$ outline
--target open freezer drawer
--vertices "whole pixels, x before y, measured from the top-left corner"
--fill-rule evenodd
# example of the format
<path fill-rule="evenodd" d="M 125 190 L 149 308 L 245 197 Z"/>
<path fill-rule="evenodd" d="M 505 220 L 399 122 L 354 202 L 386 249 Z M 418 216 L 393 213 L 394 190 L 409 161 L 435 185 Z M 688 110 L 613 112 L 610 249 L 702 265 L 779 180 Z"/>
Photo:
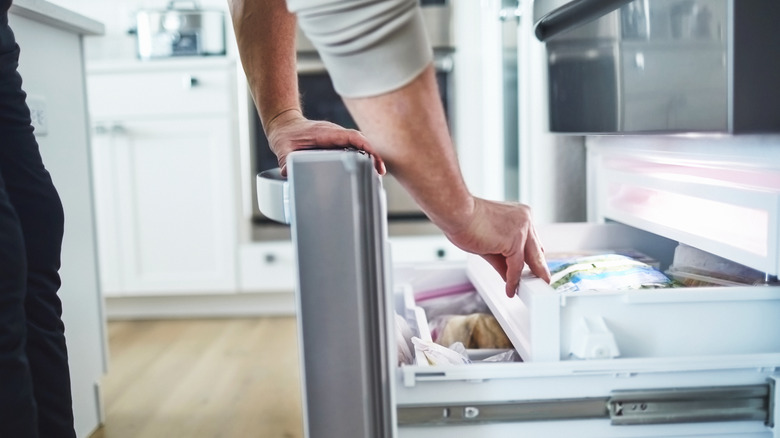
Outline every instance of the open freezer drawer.
<path fill-rule="evenodd" d="M 488 263 L 476 256 L 469 256 L 467 262 L 394 267 L 395 294 L 430 295 L 431 290 L 455 289 L 469 281 L 487 303 L 525 362 L 517 363 L 487 363 L 476 361 L 468 365 L 432 366 L 419 357 L 414 365 L 403 365 L 397 370 L 394 399 L 397 407 L 398 437 L 450 437 L 454 436 L 531 437 L 574 436 L 580 437 L 747 436 L 778 437 L 780 433 L 773 425 L 778 413 L 775 384 L 780 364 L 780 288 L 776 286 L 744 287 L 712 287 L 559 293 L 531 274 L 525 275 L 517 296 L 510 299 L 505 296 L 503 281 Z M 657 259 L 664 268 L 671 263 L 677 242 L 619 223 L 597 224 L 546 224 L 536 227 L 547 253 L 632 249 Z M 413 299 L 396 297 L 396 309 L 421 334 L 430 331 Z M 608 330 L 586 330 L 594 321 L 600 321 Z"/>
<path fill-rule="evenodd" d="M 517 297 L 508 300 L 503 291 L 503 281 L 487 262 L 478 257 L 469 257 L 467 272 L 472 282 L 479 291 L 525 361 L 557 361 L 571 358 L 589 359 L 618 357 L 635 358 L 780 353 L 780 286 L 742 286 L 557 292 L 541 280 L 531 277 L 524 277 Z M 588 250 L 609 250 L 634 249 L 653 257 L 665 267 L 671 262 L 676 242 L 631 227 L 613 224 L 556 224 L 538 227 L 537 231 L 548 253 Z"/>
<path fill-rule="evenodd" d="M 276 213 L 280 220 L 291 222 L 298 266 L 297 304 L 304 399 L 305 435 L 318 438 L 370 437 L 534 436 L 621 437 L 702 436 L 780 437 L 773 422 L 778 416 L 774 384 L 780 364 L 780 354 L 772 340 L 756 351 L 656 356 L 650 348 L 634 357 L 569 361 L 561 351 L 567 331 L 559 324 L 566 316 L 558 316 L 558 340 L 535 328 L 546 324 L 536 318 L 525 354 L 548 354 L 550 360 L 521 363 L 475 363 L 459 366 L 429 366 L 423 361 L 407 366 L 398 366 L 394 329 L 394 313 L 398 311 L 415 320 L 420 314 L 391 291 L 417 287 L 407 273 L 392 278 L 391 247 L 387 240 L 382 184 L 367 157 L 356 153 L 314 151 L 289 155 L 290 182 L 285 182 L 276 174 L 259 183 L 271 183 L 273 196 L 283 200 Z M 561 249 L 592 248 L 613 243 L 599 241 L 600 236 L 615 237 L 622 247 L 633 246 L 657 258 L 670 252 L 672 243 L 621 225 L 605 226 L 566 225 L 549 228 L 549 236 L 543 235 L 548 252 L 559 236 Z M 490 283 L 490 275 L 462 265 L 433 264 L 416 266 L 412 271 L 432 273 L 435 284 L 473 277 Z M 525 278 L 519 297 L 534 293 L 547 294 L 535 279 Z M 512 300 L 504 297 L 502 288 L 493 305 L 497 314 Z M 558 299 L 559 315 L 567 312 Z M 556 345 L 552 348 L 541 345 L 549 341 Z M 544 312 L 533 305 L 531 312 Z"/>

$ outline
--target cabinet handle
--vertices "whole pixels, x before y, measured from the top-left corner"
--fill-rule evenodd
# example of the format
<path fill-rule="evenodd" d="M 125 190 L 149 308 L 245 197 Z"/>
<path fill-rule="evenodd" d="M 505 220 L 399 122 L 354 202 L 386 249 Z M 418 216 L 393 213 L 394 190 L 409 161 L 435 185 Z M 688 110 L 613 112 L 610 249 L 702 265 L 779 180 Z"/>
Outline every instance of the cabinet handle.
<path fill-rule="evenodd" d="M 127 133 L 127 130 L 123 125 L 116 123 L 111 126 L 110 132 L 113 134 L 118 135 L 123 135 Z"/>
<path fill-rule="evenodd" d="M 182 84 L 183 88 L 188 89 L 194 88 L 200 84 L 199 79 L 191 75 L 184 75 L 182 79 Z"/>
<path fill-rule="evenodd" d="M 519 21 L 522 15 L 522 11 L 520 7 L 512 7 L 510 8 L 504 8 L 499 11 L 498 16 L 499 20 L 503 22 L 512 20 Z"/>
<path fill-rule="evenodd" d="M 94 129 L 96 135 L 105 135 L 109 134 L 116 135 L 122 135 L 127 133 L 127 129 L 122 125 L 117 123 L 113 123 L 108 126 L 102 124 L 96 125 Z"/>

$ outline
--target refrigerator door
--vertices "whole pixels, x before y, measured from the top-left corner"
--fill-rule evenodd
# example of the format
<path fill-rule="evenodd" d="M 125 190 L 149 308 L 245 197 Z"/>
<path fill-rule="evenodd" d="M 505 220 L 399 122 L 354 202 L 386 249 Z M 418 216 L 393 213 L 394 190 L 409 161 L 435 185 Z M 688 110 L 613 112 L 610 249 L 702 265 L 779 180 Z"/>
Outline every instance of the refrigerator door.
<path fill-rule="evenodd" d="M 289 155 L 289 210 L 299 275 L 296 296 L 304 398 L 305 434 L 310 438 L 389 437 L 394 435 L 395 421 L 391 388 L 389 384 L 393 351 L 388 346 L 387 313 L 389 309 L 388 279 L 385 275 L 386 210 L 380 177 L 375 172 L 370 157 L 357 151 L 297 151 Z"/>

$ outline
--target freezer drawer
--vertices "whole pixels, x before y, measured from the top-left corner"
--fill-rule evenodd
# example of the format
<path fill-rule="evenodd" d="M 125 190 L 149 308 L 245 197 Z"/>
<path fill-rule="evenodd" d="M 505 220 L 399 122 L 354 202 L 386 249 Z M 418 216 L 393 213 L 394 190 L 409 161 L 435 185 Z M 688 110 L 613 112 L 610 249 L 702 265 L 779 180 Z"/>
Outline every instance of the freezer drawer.
<path fill-rule="evenodd" d="M 589 437 L 730 436 L 774 436 L 773 420 L 776 415 L 774 380 L 778 374 L 780 351 L 764 353 L 695 354 L 664 357 L 653 357 L 499 363 L 475 362 L 464 365 L 432 366 L 423 358 L 418 357 L 415 364 L 398 367 L 393 391 L 397 409 L 398 437 L 427 437 L 478 436 L 515 437 L 519 435 L 535 437 L 568 436 Z M 486 273 L 474 272 L 473 267 L 456 263 L 435 263 L 427 265 L 395 265 L 394 270 L 396 311 L 407 319 L 422 338 L 428 330 L 425 315 L 409 295 L 424 295 L 431 289 L 448 289 Z M 620 235 L 622 226 L 599 226 L 591 235 L 609 231 L 608 235 Z M 562 229 L 585 231 L 587 226 L 569 225 L 552 229 L 563 233 Z M 499 288 L 504 305 L 511 300 L 522 301 L 522 296 L 509 300 Z M 526 277 L 524 288 L 528 288 L 533 279 Z"/>
<path fill-rule="evenodd" d="M 559 293 L 539 279 L 525 276 L 516 299 L 507 299 L 503 291 L 503 281 L 488 264 L 478 257 L 469 257 L 467 273 L 526 362 L 555 361 L 570 359 L 669 357 L 780 353 L 780 286 L 763 286 L 678 288 L 619 291 L 602 290 Z M 668 266 L 677 243 L 637 229 L 614 224 L 559 224 L 537 227 L 548 254 L 581 250 L 636 249 L 661 261 L 662 266 Z"/>

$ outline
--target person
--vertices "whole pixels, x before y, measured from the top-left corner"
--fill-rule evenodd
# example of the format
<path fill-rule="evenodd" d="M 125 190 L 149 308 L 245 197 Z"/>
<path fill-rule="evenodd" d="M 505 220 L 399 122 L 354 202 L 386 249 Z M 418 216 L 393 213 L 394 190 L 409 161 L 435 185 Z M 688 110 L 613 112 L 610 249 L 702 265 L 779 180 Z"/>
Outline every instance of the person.
<path fill-rule="evenodd" d="M 62 438 L 75 437 L 69 371 L 63 324 L 61 319 L 62 307 L 57 292 L 60 286 L 59 268 L 64 221 L 62 204 L 48 172 L 44 167 L 34 135 L 21 77 L 17 71 L 20 50 L 8 23 L 8 12 L 12 0 L 0 0 L 0 437 L 26 438 L 31 437 Z"/>
<path fill-rule="evenodd" d="M 522 204 L 490 201 L 471 195 L 463 180 L 439 97 L 432 60 L 432 49 L 426 35 L 419 5 L 415 0 L 260 0 L 228 0 L 240 56 L 264 131 L 284 173 L 288 153 L 299 149 L 336 147 L 348 145 L 362 149 L 377 157 L 376 166 L 380 173 L 389 170 L 451 242 L 463 250 L 482 256 L 499 272 L 506 283 L 506 293 L 510 298 L 516 293 L 525 263 L 534 274 L 548 282 L 550 277 L 539 238 L 533 225 L 529 207 Z M 303 115 L 298 94 L 295 44 L 296 22 L 316 47 L 340 95 L 360 130 L 348 130 L 328 122 L 309 120 Z"/>

